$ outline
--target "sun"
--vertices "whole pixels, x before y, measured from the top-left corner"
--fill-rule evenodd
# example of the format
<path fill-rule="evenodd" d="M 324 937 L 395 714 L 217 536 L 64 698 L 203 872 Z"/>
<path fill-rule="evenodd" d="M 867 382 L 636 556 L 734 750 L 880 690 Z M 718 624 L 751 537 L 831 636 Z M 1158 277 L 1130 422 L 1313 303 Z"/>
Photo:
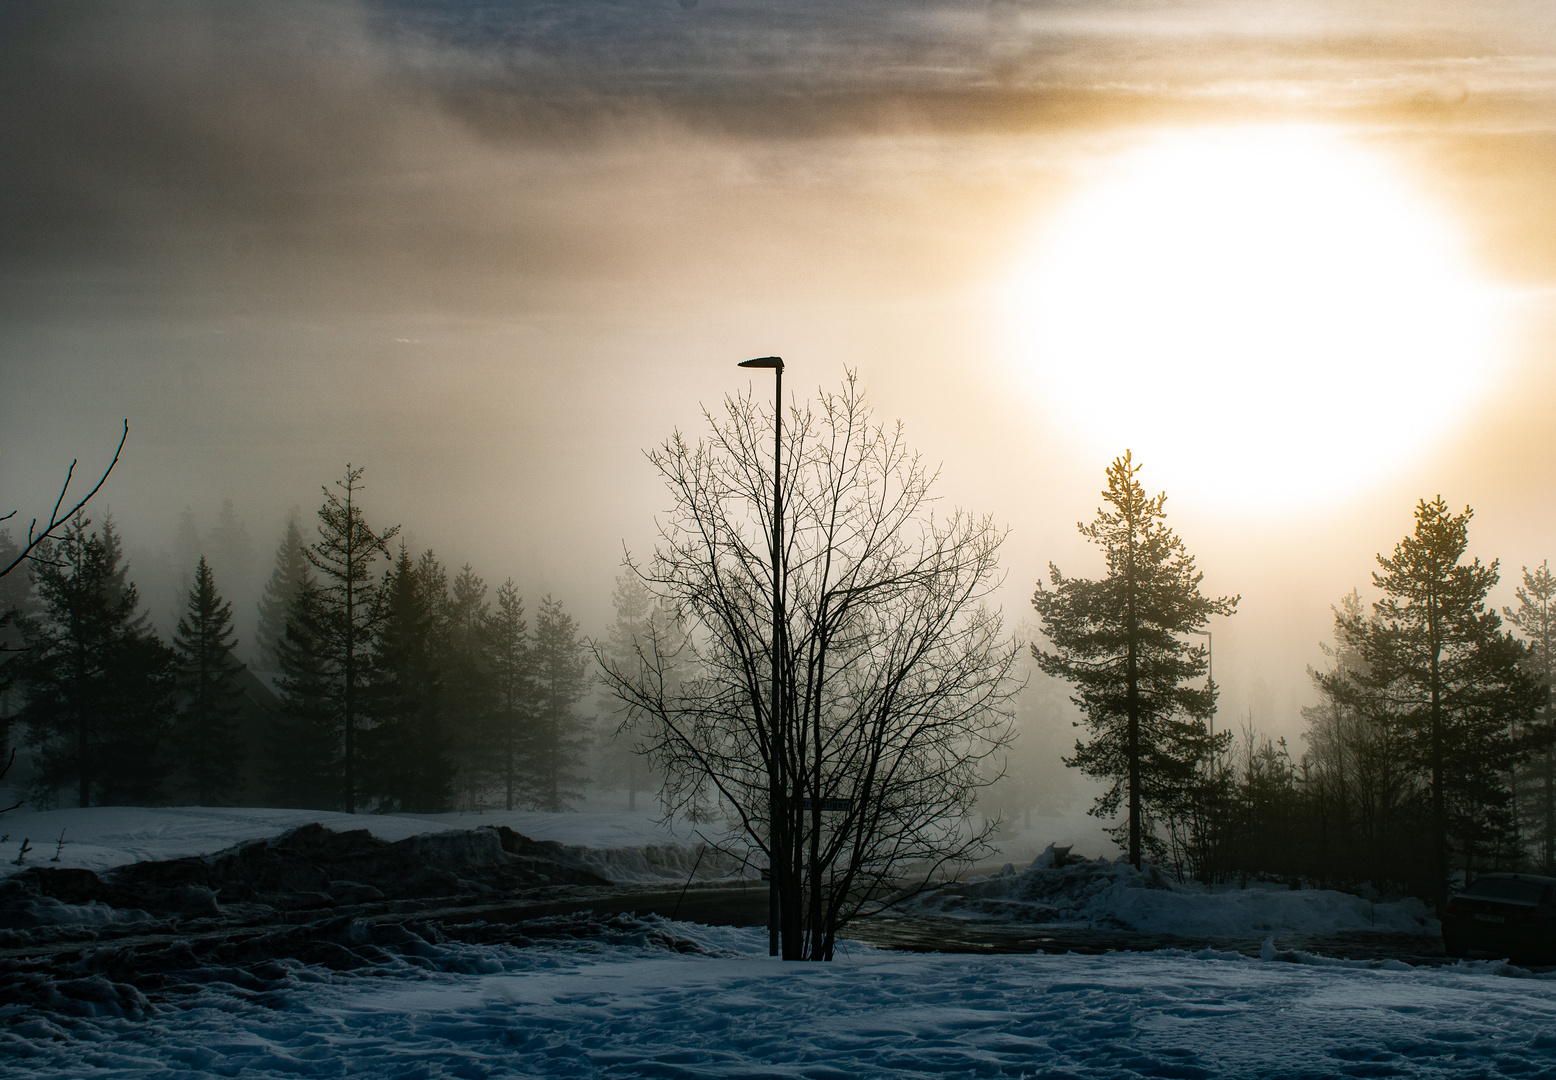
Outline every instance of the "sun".
<path fill-rule="evenodd" d="M 1086 451 L 1110 458 L 1128 448 L 1150 467 L 1156 484 L 1238 510 L 1304 507 L 1350 497 L 1398 470 L 1444 436 L 1492 383 L 1504 351 L 1503 304 L 1468 256 L 1450 221 L 1392 161 L 1334 131 L 1311 127 L 1257 127 L 1167 133 L 1102 162 L 1095 177 L 1042 226 L 1008 288 L 1012 352 L 1020 377 Z"/>

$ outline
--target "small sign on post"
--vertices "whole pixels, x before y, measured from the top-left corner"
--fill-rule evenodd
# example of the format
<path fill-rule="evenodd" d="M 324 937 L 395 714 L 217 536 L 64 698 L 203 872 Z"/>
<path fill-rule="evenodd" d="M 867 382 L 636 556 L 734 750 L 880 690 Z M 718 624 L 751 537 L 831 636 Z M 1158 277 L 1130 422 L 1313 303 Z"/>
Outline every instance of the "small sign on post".
<path fill-rule="evenodd" d="M 844 798 L 824 798 L 816 801 L 808 797 L 801 799 L 801 810 L 808 811 L 818 809 L 823 812 L 835 811 L 840 812 L 852 811 L 852 799 Z"/>

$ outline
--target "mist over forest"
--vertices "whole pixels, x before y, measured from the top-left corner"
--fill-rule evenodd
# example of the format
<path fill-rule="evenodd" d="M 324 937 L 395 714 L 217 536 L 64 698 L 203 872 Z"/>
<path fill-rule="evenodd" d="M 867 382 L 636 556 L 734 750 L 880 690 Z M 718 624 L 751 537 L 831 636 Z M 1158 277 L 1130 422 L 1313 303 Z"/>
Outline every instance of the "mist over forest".
<path fill-rule="evenodd" d="M 509 576 L 529 605 L 557 596 L 588 638 L 608 633 L 623 556 L 651 553 L 666 496 L 643 454 L 755 383 L 732 365 L 764 352 L 784 355 L 795 402 L 857 370 L 881 417 L 903 421 L 910 445 L 937 466 L 940 502 L 1008 525 L 998 598 L 1009 625 L 1041 645 L 1029 598 L 1052 561 L 1071 574 L 1099 574 L 1101 563 L 1074 528 L 1096 510 L 1105 463 L 1132 449 L 1215 595 L 1241 595 L 1237 615 L 1213 620 L 1218 729 L 1282 739 L 1299 762 L 1337 605 L 1354 590 L 1367 611 L 1377 559 L 1409 533 L 1418 499 L 1474 508 L 1468 555 L 1501 565 L 1488 607 L 1514 607 L 1522 570 L 1549 558 L 1553 516 L 1539 493 L 1556 464 L 1548 423 L 1556 250 L 1549 51 L 1556 27 L 1544 5 L 1121 3 L 763 4 L 274 4 L 259 12 L 170 3 L 121 12 L 20 3 L 4 12 L 0 92 L 11 107 L 0 137 L 0 276 L 4 508 L 30 515 L 53 499 L 64 463 L 105 461 L 123 417 L 133 426 L 123 461 L 89 514 L 116 523 L 143 611 L 170 641 L 200 554 L 232 607 L 239 657 L 257 665 L 258 608 L 290 515 L 311 538 L 320 492 L 349 462 L 366 468 L 365 506 L 416 558 L 429 548 L 452 574 L 467 563 L 493 588 Z M 1444 222 L 1467 273 L 1487 287 L 1498 352 L 1450 379 L 1426 424 L 1403 389 L 1413 359 L 1382 334 L 1383 382 L 1334 367 L 1273 370 L 1280 341 L 1253 341 L 1246 364 L 1168 384 L 1176 412 L 1136 437 L 1067 400 L 1008 299 L 1051 225 L 1165 131 L 1252 127 L 1329 130 Z M 1035 671 L 1016 708 L 1026 735 L 1010 751 L 1035 806 L 1087 806 L 1092 786 L 1056 760 L 1074 746 L 1069 692 Z M 1318 382 L 1311 426 L 1287 414 L 1294 386 Z M 1103 301 L 1126 323 L 1132 301 L 1121 285 Z"/>

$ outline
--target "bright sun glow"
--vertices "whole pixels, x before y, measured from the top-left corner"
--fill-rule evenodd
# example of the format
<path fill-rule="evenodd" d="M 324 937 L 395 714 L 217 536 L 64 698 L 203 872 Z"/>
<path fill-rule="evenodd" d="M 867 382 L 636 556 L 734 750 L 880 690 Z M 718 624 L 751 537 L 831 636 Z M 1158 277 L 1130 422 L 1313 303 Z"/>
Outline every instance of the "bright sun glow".
<path fill-rule="evenodd" d="M 1034 391 L 1100 464 L 1130 447 L 1147 466 L 1150 487 L 1186 491 L 1240 510 L 1330 502 L 1380 479 L 1438 440 L 1486 388 L 1503 353 L 1500 306 L 1492 289 L 1478 277 L 1448 222 L 1385 159 L 1322 129 L 1264 127 L 1170 134 L 1116 158 L 1045 227 L 1011 287 L 1015 354 Z"/>

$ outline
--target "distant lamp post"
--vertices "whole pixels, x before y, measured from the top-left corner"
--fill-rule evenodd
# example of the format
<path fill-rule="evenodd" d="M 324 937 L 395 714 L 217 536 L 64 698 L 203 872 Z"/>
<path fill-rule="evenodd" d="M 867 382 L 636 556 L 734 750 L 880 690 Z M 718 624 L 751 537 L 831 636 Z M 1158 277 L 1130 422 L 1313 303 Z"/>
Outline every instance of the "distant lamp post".
<path fill-rule="evenodd" d="M 780 953 L 778 862 L 776 858 L 780 826 L 780 808 L 783 804 L 783 752 L 781 723 L 781 670 L 780 659 L 784 618 L 780 574 L 782 546 L 781 457 L 781 425 L 783 360 L 776 355 L 741 361 L 738 366 L 745 368 L 772 368 L 775 372 L 774 462 L 771 559 L 773 592 L 772 600 L 771 687 L 769 727 L 770 744 L 769 789 L 769 952 L 773 957 Z"/>
<path fill-rule="evenodd" d="M 1204 636 L 1207 640 L 1207 688 L 1212 688 L 1214 684 L 1213 677 L 1213 648 L 1212 633 L 1208 631 L 1189 630 L 1189 633 L 1198 636 Z M 1215 754 L 1212 746 L 1209 764 L 1209 775 L 1213 781 L 1215 773 Z M 1209 731 L 1212 741 L 1214 737 L 1214 712 L 1213 708 L 1209 718 Z"/>

